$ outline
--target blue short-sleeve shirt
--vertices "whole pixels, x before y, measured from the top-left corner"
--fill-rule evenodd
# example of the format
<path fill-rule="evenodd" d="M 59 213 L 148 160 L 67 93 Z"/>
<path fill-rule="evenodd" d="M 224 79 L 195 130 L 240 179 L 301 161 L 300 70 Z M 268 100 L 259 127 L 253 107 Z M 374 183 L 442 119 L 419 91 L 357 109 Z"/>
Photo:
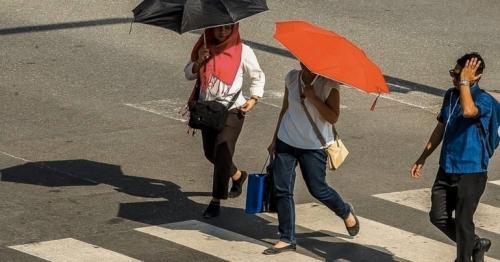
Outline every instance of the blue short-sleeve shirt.
<path fill-rule="evenodd" d="M 445 127 L 439 165 L 446 173 L 453 174 L 462 174 L 483 173 L 487 171 L 489 161 L 489 157 L 485 145 L 484 147 L 480 125 L 489 121 L 493 104 L 490 97 L 481 90 L 476 83 L 471 89 L 471 93 L 475 101 L 476 106 L 479 110 L 478 115 L 474 118 L 467 118 L 463 117 L 463 111 L 459 100 L 460 94 L 458 88 L 451 88 L 446 92 L 438 119 Z"/>

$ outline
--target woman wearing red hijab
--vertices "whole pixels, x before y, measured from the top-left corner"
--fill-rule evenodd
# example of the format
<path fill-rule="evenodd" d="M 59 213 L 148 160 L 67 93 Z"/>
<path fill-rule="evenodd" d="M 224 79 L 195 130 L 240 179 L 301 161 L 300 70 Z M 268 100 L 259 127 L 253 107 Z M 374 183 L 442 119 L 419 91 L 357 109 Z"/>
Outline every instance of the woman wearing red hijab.
<path fill-rule="evenodd" d="M 237 97 L 234 103 L 229 109 L 229 114 L 225 126 L 221 131 L 207 130 L 202 130 L 203 146 L 205 156 L 214 166 L 212 196 L 212 200 L 203 214 L 205 218 L 217 217 L 220 212 L 220 199 L 236 198 L 241 194 L 243 184 L 247 177 L 246 172 L 239 170 L 233 162 L 233 156 L 237 140 L 242 128 L 245 114 L 251 110 L 262 96 L 264 91 L 265 76 L 260 67 L 253 50 L 248 46 L 242 43 L 239 33 L 239 24 L 234 24 L 205 29 L 204 35 L 198 41 L 193 49 L 190 62 L 185 66 L 185 75 L 188 80 L 199 80 L 200 86 L 198 97 L 198 101 L 217 101 L 227 106 L 235 95 Z M 249 91 L 251 96 L 247 101 L 241 91 L 244 73 L 248 74 L 251 80 Z M 230 178 L 232 182 L 232 186 L 228 193 Z"/>

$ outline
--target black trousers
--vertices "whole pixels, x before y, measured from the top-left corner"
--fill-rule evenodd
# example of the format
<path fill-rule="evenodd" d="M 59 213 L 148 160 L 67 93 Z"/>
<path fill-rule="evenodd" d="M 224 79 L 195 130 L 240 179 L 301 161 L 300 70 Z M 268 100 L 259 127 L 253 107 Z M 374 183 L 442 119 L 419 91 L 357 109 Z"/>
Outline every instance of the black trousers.
<path fill-rule="evenodd" d="M 429 213 L 431 222 L 457 244 L 457 262 L 470 262 L 474 246 L 475 238 L 475 228 L 473 220 L 473 216 L 477 208 L 481 196 L 484 192 L 487 180 L 487 173 L 463 174 L 464 175 L 451 174 L 447 174 L 440 168 L 433 186 L 431 199 L 432 205 Z M 451 217 L 454 210 L 455 216 Z"/>
<path fill-rule="evenodd" d="M 203 147 L 205 156 L 214 166 L 213 175 L 213 181 L 212 196 L 217 199 L 227 199 L 228 195 L 229 180 L 236 172 L 238 170 L 233 161 L 233 157 L 237 140 L 242 129 L 244 121 L 244 114 L 237 109 L 232 109 L 229 112 L 225 127 L 221 131 L 207 130 L 202 130 Z"/>

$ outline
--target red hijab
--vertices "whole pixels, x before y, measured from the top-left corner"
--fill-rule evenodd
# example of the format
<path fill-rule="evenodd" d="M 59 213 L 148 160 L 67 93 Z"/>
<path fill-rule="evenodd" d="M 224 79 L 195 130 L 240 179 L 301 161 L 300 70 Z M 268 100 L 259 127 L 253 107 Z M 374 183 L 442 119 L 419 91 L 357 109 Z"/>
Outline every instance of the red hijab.
<path fill-rule="evenodd" d="M 201 67 L 199 75 L 202 90 L 206 90 L 208 86 L 208 82 L 212 76 L 215 76 L 227 85 L 232 85 L 235 78 L 241 62 L 242 52 L 242 42 L 239 33 L 239 24 L 234 24 L 232 27 L 232 32 L 225 41 L 217 44 L 214 34 L 214 28 L 207 28 L 204 33 L 206 38 L 207 47 L 210 51 L 211 56 L 203 66 Z M 195 62 L 198 58 L 198 51 L 204 44 L 204 37 L 202 35 L 197 42 L 194 47 L 191 54 L 191 60 Z"/>

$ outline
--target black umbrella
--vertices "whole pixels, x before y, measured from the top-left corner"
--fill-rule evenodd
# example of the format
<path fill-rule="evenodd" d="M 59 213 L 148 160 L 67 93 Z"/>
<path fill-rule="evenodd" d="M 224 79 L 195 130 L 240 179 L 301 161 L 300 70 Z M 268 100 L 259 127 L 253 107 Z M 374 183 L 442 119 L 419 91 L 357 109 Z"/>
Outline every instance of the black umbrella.
<path fill-rule="evenodd" d="M 268 8 L 265 0 L 145 0 L 133 10 L 134 16 L 134 22 L 138 22 L 162 27 L 179 33 L 180 34 L 195 30 L 222 25 L 235 23 L 242 19 L 267 10 Z"/>

